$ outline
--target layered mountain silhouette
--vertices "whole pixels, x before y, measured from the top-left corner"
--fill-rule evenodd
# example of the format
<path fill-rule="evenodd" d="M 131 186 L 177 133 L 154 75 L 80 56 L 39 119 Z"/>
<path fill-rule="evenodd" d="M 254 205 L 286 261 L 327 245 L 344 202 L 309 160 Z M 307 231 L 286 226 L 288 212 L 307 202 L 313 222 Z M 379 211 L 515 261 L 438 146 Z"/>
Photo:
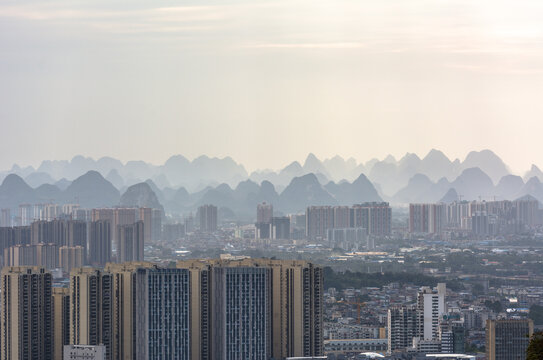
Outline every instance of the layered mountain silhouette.
<path fill-rule="evenodd" d="M 119 205 L 123 207 L 145 207 L 157 209 L 164 211 L 162 204 L 159 201 L 155 193 L 147 182 L 143 182 L 130 186 L 126 191 L 120 198 Z"/>
<path fill-rule="evenodd" d="M 119 203 L 120 195 L 119 191 L 98 172 L 96 171 L 90 171 L 74 180 L 62 193 L 61 201 L 79 204 L 83 207 L 88 208 L 94 208 L 110 206 Z"/>
<path fill-rule="evenodd" d="M 232 212 L 242 217 L 253 216 L 256 204 L 263 201 L 272 203 L 277 211 L 282 213 L 302 211 L 307 205 L 351 205 L 359 202 L 384 200 L 396 204 L 464 200 L 514 199 L 524 196 L 532 196 L 543 202 L 543 173 L 535 164 L 523 177 L 512 175 L 502 160 L 490 150 L 471 151 L 463 161 L 457 159 L 451 160 L 441 151 L 434 149 L 423 157 L 409 152 L 398 160 L 390 155 L 382 160 L 372 159 L 362 164 L 351 158 L 346 160 L 339 156 L 321 160 L 314 154 L 309 154 L 303 163 L 295 161 L 278 170 L 261 170 L 248 174 L 245 168 L 230 157 L 218 158 L 203 156 L 190 160 L 181 155 L 172 156 L 163 165 L 155 165 L 140 161 L 129 161 L 125 163 L 108 156 L 96 160 L 78 155 L 69 161 L 44 161 L 37 169 L 13 165 L 10 171 L 1 172 L 0 207 L 16 208 L 20 203 L 54 202 L 67 203 L 79 202 L 83 207 L 92 207 L 126 205 L 135 201 L 137 206 L 162 205 L 167 213 L 183 213 L 194 210 L 201 204 L 212 203 L 220 207 L 224 213 Z"/>
<path fill-rule="evenodd" d="M 25 203 L 56 203 L 60 204 L 69 203 L 77 203 L 86 208 L 94 208 L 98 207 L 118 205 L 120 196 L 119 191 L 96 171 L 90 171 L 76 179 L 64 190 L 52 184 L 43 184 L 35 189 L 31 187 L 19 176 L 14 174 L 8 175 L 0 186 L 0 206 L 3 208 L 9 208 L 16 210 L 19 205 Z"/>

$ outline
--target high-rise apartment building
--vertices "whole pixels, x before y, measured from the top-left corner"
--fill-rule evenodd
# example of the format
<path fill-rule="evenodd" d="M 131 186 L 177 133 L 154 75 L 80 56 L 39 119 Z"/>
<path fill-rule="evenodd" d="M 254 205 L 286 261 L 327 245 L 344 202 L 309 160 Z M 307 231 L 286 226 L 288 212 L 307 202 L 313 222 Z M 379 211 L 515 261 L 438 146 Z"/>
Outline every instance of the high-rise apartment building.
<path fill-rule="evenodd" d="M 382 236 L 391 235 L 391 218 L 392 220 L 391 209 L 388 202 L 368 202 L 366 203 L 358 204 L 353 206 L 353 218 L 354 224 L 351 226 L 358 227 L 362 227 L 367 229 L 369 235 Z"/>
<path fill-rule="evenodd" d="M 271 223 L 273 215 L 273 205 L 265 202 L 262 203 L 257 205 L 257 223 Z"/>
<path fill-rule="evenodd" d="M 104 266 L 106 263 L 111 261 L 112 243 L 111 234 L 112 236 L 112 228 L 110 222 L 106 220 L 98 220 L 90 223 L 89 253 L 89 264 L 97 266 Z"/>
<path fill-rule="evenodd" d="M 213 266 L 211 270 L 213 300 L 211 316 L 211 338 L 212 359 L 224 360 L 231 359 L 245 359 L 266 360 L 270 358 L 271 352 L 271 305 L 270 301 L 271 293 L 271 269 L 264 267 L 246 267 L 242 266 L 232 267 Z"/>
<path fill-rule="evenodd" d="M 188 233 L 192 233 L 194 230 L 194 218 L 192 212 L 188 215 L 188 216 L 184 218 L 185 232 Z"/>
<path fill-rule="evenodd" d="M 446 311 L 445 295 L 446 295 L 446 283 L 438 283 L 437 287 L 432 289 L 428 287 L 422 287 L 417 296 L 417 303 L 412 305 L 403 305 L 391 307 L 388 312 L 388 348 L 390 353 L 403 350 L 414 346 L 419 349 L 425 349 L 431 352 L 440 347 L 443 339 L 447 344 L 447 339 L 441 337 L 441 332 L 450 329 L 440 328 L 441 322 Z M 447 333 L 445 337 L 455 335 Z"/>
<path fill-rule="evenodd" d="M 38 244 L 42 243 L 47 244 L 54 244 L 60 247 L 63 246 L 81 246 L 86 253 L 87 243 L 87 227 L 86 222 L 74 220 L 54 220 L 50 221 L 40 220 L 32 223 L 30 227 L 31 231 L 31 244 Z"/>
<path fill-rule="evenodd" d="M 83 265 L 86 264 L 87 254 L 87 224 L 85 221 L 71 220 L 67 221 L 66 228 L 67 233 L 66 237 L 66 241 L 65 245 L 69 247 L 81 247 L 83 254 Z"/>
<path fill-rule="evenodd" d="M 397 305 L 388 309 L 388 323 L 387 327 L 388 331 L 388 352 L 392 353 L 396 351 L 402 351 L 409 347 L 412 347 L 413 343 L 413 338 L 417 337 L 418 331 L 418 310 L 416 305 Z"/>
<path fill-rule="evenodd" d="M 437 204 L 409 204 L 409 232 L 414 233 L 419 233 L 438 234 L 444 229 L 447 223 L 447 206 L 441 202 Z"/>
<path fill-rule="evenodd" d="M 311 206 L 306 209 L 306 234 L 307 238 L 312 239 L 325 239 L 329 228 L 334 228 L 335 224 L 334 219 L 334 207 L 330 206 Z"/>
<path fill-rule="evenodd" d="M 21 226 L 29 226 L 33 220 L 32 208 L 32 204 L 20 204 L 19 207 L 19 213 L 18 217 L 19 219 L 18 225 Z"/>
<path fill-rule="evenodd" d="M 0 360 L 28 359 L 53 360 L 53 308 L 51 299 L 52 293 L 52 275 L 43 268 L 37 267 L 4 267 L 1 272 L 1 304 L 0 331 L 1 337 L 0 341 L 1 349 Z"/>
<path fill-rule="evenodd" d="M 417 336 L 424 340 L 436 340 L 438 336 L 440 318 L 446 313 L 446 304 L 445 300 L 446 292 L 446 283 L 439 283 L 434 289 L 427 287 L 422 287 L 417 296 L 417 305 L 419 312 L 419 327 Z"/>
<path fill-rule="evenodd" d="M 367 250 L 371 250 L 373 246 L 371 242 L 372 238 L 367 235 L 367 230 L 364 228 L 333 228 L 327 230 L 327 237 L 328 243 L 331 248 L 340 248 L 347 251 L 358 251 L 363 249 Z"/>
<path fill-rule="evenodd" d="M 271 230 L 272 228 L 271 235 L 271 239 L 290 239 L 290 218 L 286 216 L 282 217 L 272 217 Z"/>
<path fill-rule="evenodd" d="M 9 208 L 2 208 L 4 209 L 0 209 L 0 226 L 3 227 L 10 227 L 12 226 L 11 211 Z"/>
<path fill-rule="evenodd" d="M 63 246 L 59 248 L 59 265 L 63 270 L 64 274 L 69 274 L 72 269 L 75 268 L 80 267 L 84 265 L 84 251 L 83 247 L 79 246 Z"/>
<path fill-rule="evenodd" d="M 380 203 L 375 202 L 358 204 L 351 207 L 341 206 L 311 206 L 306 209 L 306 234 L 307 238 L 317 240 L 322 240 L 326 239 L 328 229 L 341 228 L 365 228 L 369 236 L 385 236 L 390 234 L 391 230 L 391 210 L 389 204 L 384 202 Z"/>
<path fill-rule="evenodd" d="M 272 232 L 273 206 L 272 204 L 268 204 L 265 202 L 257 205 L 257 220 L 255 224 L 255 238 L 260 239 L 268 239 L 272 238 Z"/>
<path fill-rule="evenodd" d="M 70 343 L 69 331 L 70 329 L 70 298 L 69 289 L 64 287 L 52 287 L 53 325 L 53 360 L 63 360 L 63 347 Z"/>
<path fill-rule="evenodd" d="M 102 220 L 109 221 L 112 226 L 113 227 L 115 223 L 115 216 L 114 209 L 112 208 L 102 208 L 100 209 L 92 209 L 91 217 L 91 221 L 97 221 Z"/>
<path fill-rule="evenodd" d="M 345 228 L 352 227 L 353 225 L 353 217 L 351 208 L 347 206 L 335 206 L 334 208 L 333 206 L 334 216 L 334 228 Z"/>
<path fill-rule="evenodd" d="M 62 220 L 54 220 L 50 221 L 42 220 L 32 222 L 31 227 L 31 243 L 34 244 L 44 243 L 48 244 L 50 243 L 55 244 L 58 246 L 62 246 L 66 244 L 66 238 L 67 234 L 66 227 L 66 222 Z"/>
<path fill-rule="evenodd" d="M 133 261 L 144 261 L 144 225 L 143 221 L 139 221 L 129 225 L 119 225 L 117 228 L 117 261 L 121 263 Z"/>
<path fill-rule="evenodd" d="M 57 204 L 44 204 L 42 208 L 41 207 L 40 215 L 39 219 L 45 221 L 52 221 L 60 218 L 60 217 L 62 213 L 62 207 Z"/>
<path fill-rule="evenodd" d="M 101 209 L 92 209 L 92 221 L 105 220 L 110 222 L 112 231 L 111 236 L 112 243 L 118 245 L 117 230 L 118 225 L 129 225 L 134 223 L 138 220 L 136 216 L 138 209 L 134 208 L 105 208 Z"/>
<path fill-rule="evenodd" d="M 30 244 L 30 226 L 22 226 L 18 227 L 0 227 L 0 266 L 7 266 L 4 261 L 4 254 L 5 250 L 13 246 L 18 245 L 25 245 Z"/>
<path fill-rule="evenodd" d="M 159 209 L 152 209 L 151 216 L 151 240 L 153 241 L 157 241 L 161 240 L 162 232 L 162 223 L 163 211 Z"/>
<path fill-rule="evenodd" d="M 198 208 L 198 217 L 199 221 L 200 231 L 205 232 L 213 232 L 217 230 L 217 207 L 213 205 L 203 205 Z"/>
<path fill-rule="evenodd" d="M 522 360 L 526 359 L 526 352 L 529 342 L 534 330 L 534 325 L 532 319 L 505 319 L 501 320 L 487 320 L 486 327 L 486 360 Z"/>
<path fill-rule="evenodd" d="M 41 217 L 42 211 L 46 204 L 40 203 L 36 204 L 34 204 L 32 208 L 32 221 L 37 221 L 41 219 Z"/>
<path fill-rule="evenodd" d="M 139 208 L 139 220 L 143 222 L 144 226 L 144 239 L 145 243 L 149 243 L 151 241 L 152 227 L 152 209 L 150 208 Z"/>
<path fill-rule="evenodd" d="M 47 269 L 53 269 L 58 267 L 58 259 L 59 253 L 58 246 L 54 244 L 45 244 L 42 243 L 34 245 L 17 245 L 4 249 L 4 266 L 35 266 L 44 267 Z"/>
<path fill-rule="evenodd" d="M 111 354 L 113 359 L 135 359 L 139 360 L 172 359 L 186 360 L 191 359 L 190 338 L 190 286 L 189 271 L 185 269 L 171 268 L 160 268 L 150 263 L 107 264 L 106 269 L 112 276 L 113 282 L 113 339 Z"/>
<path fill-rule="evenodd" d="M 246 259 L 242 260 L 193 260 L 179 261 L 176 267 L 191 270 L 191 304 L 192 318 L 201 320 L 192 322 L 192 359 L 223 359 L 228 353 L 237 358 L 251 358 L 248 353 L 260 356 L 266 356 L 279 359 L 296 356 L 318 356 L 323 354 L 322 304 L 323 288 L 322 269 L 304 261 L 289 261 L 261 259 Z M 218 314 L 227 314 L 238 316 L 253 316 L 258 325 L 253 328 L 249 323 L 236 324 L 239 334 L 227 335 L 227 320 L 217 318 Z M 240 349 L 226 348 L 225 341 L 246 341 L 250 339 L 260 339 L 262 346 L 258 347 L 250 345 Z M 268 296 L 267 302 L 256 298 L 252 300 L 244 298 L 249 288 L 257 297 Z M 252 312 L 257 309 L 263 313 L 257 315 Z M 229 296 L 237 300 L 228 300 Z"/>
<path fill-rule="evenodd" d="M 323 305 L 323 276 L 321 268 L 304 261 L 259 259 L 224 260 L 180 260 L 175 268 L 162 268 L 148 262 L 109 263 L 104 270 L 89 268 L 76 268 L 71 271 L 69 294 L 60 289 L 54 291 L 55 314 L 69 313 L 69 345 L 105 345 L 107 359 L 188 359 L 192 360 L 211 359 L 264 359 L 323 355 L 323 331 L 322 327 Z M 55 342 L 54 348 L 60 348 L 61 342 Z M 56 333 L 62 333 L 55 322 Z M 69 303 L 69 311 L 64 310 Z"/>
<path fill-rule="evenodd" d="M 158 209 L 146 208 L 139 208 L 138 219 L 144 222 L 145 235 L 144 235 L 146 243 L 153 241 L 157 241 L 161 239 L 162 231 L 162 210 Z"/>
<path fill-rule="evenodd" d="M 138 219 L 138 209 L 136 208 L 115 208 L 114 211 L 114 219 L 113 224 L 116 228 L 116 226 L 129 225 L 135 223 Z"/>
<path fill-rule="evenodd" d="M 445 315 L 440 319 L 439 330 L 439 338 L 441 342 L 441 353 L 460 354 L 465 353 L 465 341 L 466 343 L 465 334 L 466 330 L 464 326 L 464 320 L 461 318 L 460 313 L 450 313 Z"/>
<path fill-rule="evenodd" d="M 111 274 L 97 269 L 89 268 L 78 268 L 71 271 L 70 278 L 70 324 L 69 328 L 70 340 L 69 344 L 82 345 L 96 345 L 103 344 L 106 348 L 107 360 L 113 360 L 112 354 L 113 332 L 114 325 L 113 322 L 113 279 Z"/>

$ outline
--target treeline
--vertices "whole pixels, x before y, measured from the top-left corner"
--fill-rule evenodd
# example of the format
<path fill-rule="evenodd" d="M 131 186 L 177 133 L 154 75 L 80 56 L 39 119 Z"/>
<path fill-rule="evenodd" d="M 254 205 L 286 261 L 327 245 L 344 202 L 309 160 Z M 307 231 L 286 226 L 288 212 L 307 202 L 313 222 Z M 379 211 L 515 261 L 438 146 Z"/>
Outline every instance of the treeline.
<path fill-rule="evenodd" d="M 343 272 L 336 272 L 330 267 L 324 267 L 324 283 L 325 289 L 332 287 L 341 290 L 348 288 L 376 287 L 380 288 L 391 283 L 396 282 L 401 285 L 408 284 L 412 284 L 416 286 L 436 286 L 438 282 L 446 282 L 448 287 L 454 291 L 458 291 L 464 289 L 462 283 L 456 280 L 449 281 L 426 275 L 420 273 L 404 272 L 367 273 L 347 271 Z"/>

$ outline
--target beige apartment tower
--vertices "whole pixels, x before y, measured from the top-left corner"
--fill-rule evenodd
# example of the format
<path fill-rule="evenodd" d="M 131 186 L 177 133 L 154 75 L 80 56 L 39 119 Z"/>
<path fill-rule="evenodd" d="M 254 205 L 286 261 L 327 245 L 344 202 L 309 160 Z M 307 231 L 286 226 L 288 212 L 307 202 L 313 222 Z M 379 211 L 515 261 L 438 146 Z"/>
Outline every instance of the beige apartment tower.
<path fill-rule="evenodd" d="M 144 316 L 146 310 L 143 306 L 142 299 L 144 295 L 141 291 L 141 286 L 138 286 L 138 277 L 141 282 L 138 270 L 152 267 L 153 263 L 139 262 L 129 262 L 120 264 L 108 263 L 106 266 L 105 271 L 111 274 L 112 296 L 112 334 L 111 351 L 105 351 L 110 354 L 112 359 L 137 359 L 138 353 L 143 353 L 138 346 L 145 346 L 145 338 L 137 338 L 138 334 L 136 330 L 136 326 L 138 319 Z"/>
<path fill-rule="evenodd" d="M 112 277 L 109 273 L 96 269 L 84 267 L 71 270 L 70 278 L 70 317 L 69 334 L 70 342 L 67 344 L 80 345 L 98 345 L 103 344 L 106 348 L 106 359 L 113 359 L 111 349 L 113 338 L 112 305 L 113 301 L 112 284 Z"/>
<path fill-rule="evenodd" d="M 121 264 L 108 264 L 105 270 L 112 275 L 112 299 L 113 339 L 110 353 L 113 359 L 156 360 L 170 359 L 191 360 L 190 345 L 190 279 L 188 270 L 175 268 L 163 268 L 149 262 L 133 262 Z"/>
<path fill-rule="evenodd" d="M 526 351 L 534 331 L 534 325 L 532 319 L 504 319 L 500 320 L 487 320 L 486 327 L 486 360 L 522 360 L 526 359 Z"/>
<path fill-rule="evenodd" d="M 266 279 L 266 287 L 259 290 L 269 298 L 267 309 L 270 321 L 266 325 L 268 334 L 263 336 L 263 341 L 269 341 L 267 357 L 280 359 L 290 357 L 318 356 L 323 355 L 322 303 L 323 289 L 323 279 L 322 268 L 305 261 L 254 259 L 244 259 L 240 260 L 196 260 L 178 261 L 177 267 L 191 270 L 191 311 L 192 315 L 191 334 L 200 334 L 191 338 L 192 359 L 215 359 L 219 353 L 214 340 L 218 335 L 217 325 L 213 313 L 227 313 L 228 302 L 223 302 L 218 285 L 225 283 L 225 271 L 217 271 L 213 269 L 239 268 L 256 277 L 249 269 L 267 269 L 266 275 L 261 279 Z M 227 276 L 236 276 L 235 273 Z"/>
<path fill-rule="evenodd" d="M 1 360 L 24 360 L 28 359 L 53 360 L 53 311 L 51 298 L 52 294 L 52 275 L 43 267 L 4 267 L 1 272 L 1 356 Z"/>
<path fill-rule="evenodd" d="M 52 290 L 53 312 L 53 360 L 63 360 L 63 349 L 64 345 L 68 345 L 70 340 L 69 337 L 70 321 L 70 303 L 69 288 L 59 287 L 54 287 Z"/>
<path fill-rule="evenodd" d="M 144 221 L 137 221 L 136 223 L 125 225 L 121 225 L 117 226 L 117 259 L 118 263 L 144 261 Z"/>

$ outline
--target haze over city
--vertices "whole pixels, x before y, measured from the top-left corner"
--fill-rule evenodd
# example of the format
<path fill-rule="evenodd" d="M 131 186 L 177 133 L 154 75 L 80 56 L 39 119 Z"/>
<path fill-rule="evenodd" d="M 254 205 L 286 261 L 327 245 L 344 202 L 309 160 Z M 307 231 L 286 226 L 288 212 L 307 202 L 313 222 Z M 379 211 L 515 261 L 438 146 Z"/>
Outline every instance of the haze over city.
<path fill-rule="evenodd" d="M 95 157 L 112 156 L 125 161 L 139 159 L 159 164 L 178 152 L 191 159 L 205 153 L 210 156 L 231 156 L 251 170 L 267 168 L 278 169 L 313 152 L 321 159 L 338 155 L 363 161 L 391 154 L 398 158 L 411 151 L 422 156 L 434 147 L 443 151 L 450 157 L 463 159 L 469 151 L 489 148 L 502 157 L 515 173 L 522 174 L 533 162 L 541 166 L 539 142 L 543 130 L 541 93 L 543 71 L 542 64 L 543 3 L 529 0 L 518 7 L 515 1 L 359 1 L 187 1 L 177 5 L 167 1 L 77 1 L 4 1 L 0 6 L 0 85 L 1 153 L 17 153 L 16 158 L 1 156 L 0 167 L 6 169 L 14 163 L 37 166 L 42 159 L 69 159 L 78 154 Z"/>
<path fill-rule="evenodd" d="M 543 149 L 543 2 L 538 0 L 233 0 L 5 0 L 0 3 L 0 360 L 543 360 Z"/>

